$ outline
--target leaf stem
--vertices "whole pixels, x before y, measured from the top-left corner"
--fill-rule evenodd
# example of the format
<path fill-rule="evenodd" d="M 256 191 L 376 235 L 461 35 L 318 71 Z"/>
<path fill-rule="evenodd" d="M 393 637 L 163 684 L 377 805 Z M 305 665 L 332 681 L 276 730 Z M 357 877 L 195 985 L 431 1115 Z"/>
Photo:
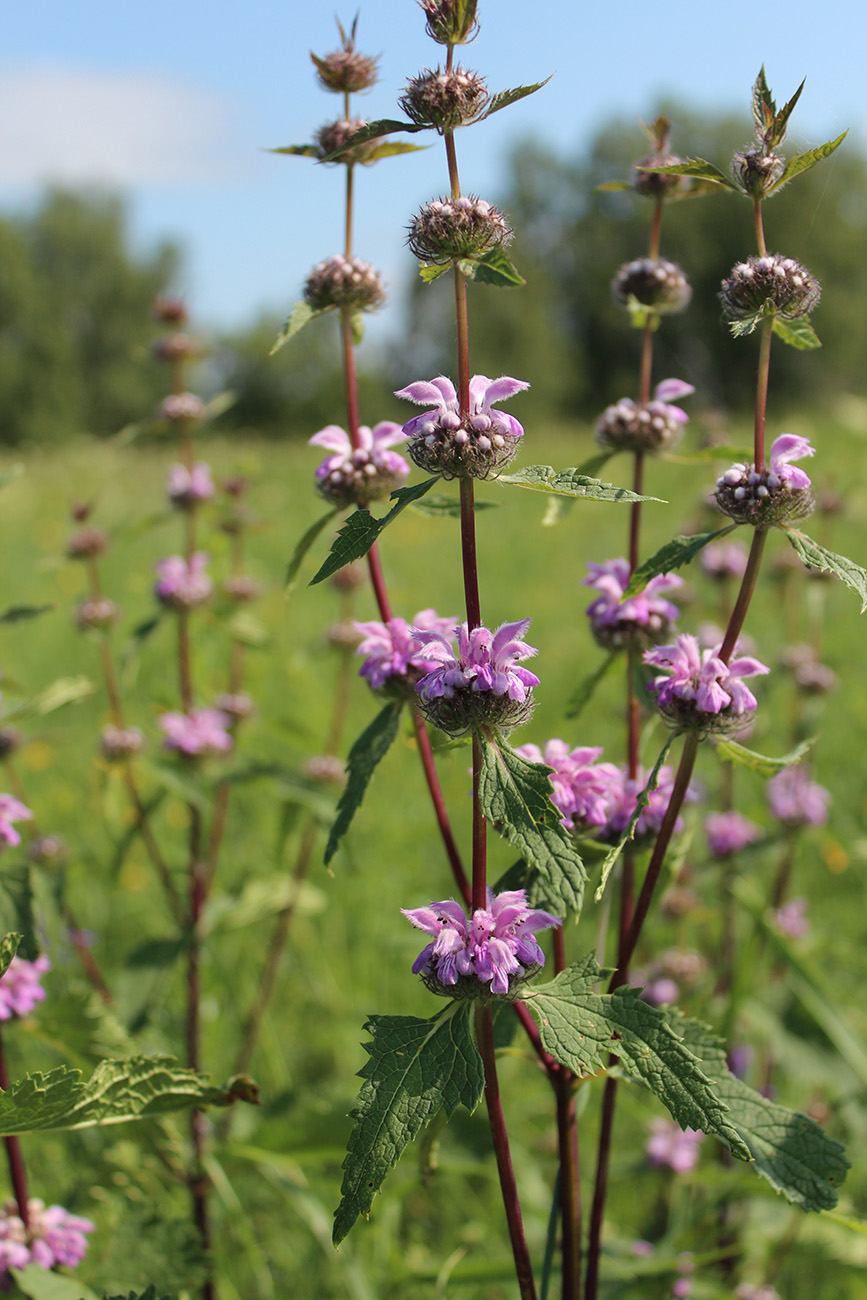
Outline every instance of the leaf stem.
<path fill-rule="evenodd" d="M 758 250 L 760 256 L 766 256 L 766 247 L 763 228 L 763 223 L 761 207 L 761 199 L 754 199 L 754 218 L 755 228 Z"/>
<path fill-rule="evenodd" d="M 471 905 L 472 897 L 472 888 L 465 871 L 459 850 L 453 834 L 435 767 L 429 734 L 417 705 L 412 703 L 412 720 L 421 761 L 439 830 L 455 881 L 466 903 Z"/>
<path fill-rule="evenodd" d="M 761 473 L 765 467 L 765 428 L 771 346 L 773 327 L 773 317 L 768 317 L 762 322 L 755 411 L 754 438 L 754 462 L 757 472 Z"/>
<path fill-rule="evenodd" d="M 767 534 L 767 529 L 755 528 L 746 568 L 742 578 L 739 591 L 718 656 L 724 663 L 728 664 L 734 651 L 735 646 L 743 628 L 747 612 L 755 589 Z"/>
<path fill-rule="evenodd" d="M 487 908 L 486 847 L 486 833 L 487 823 L 481 807 L 480 784 L 483 759 L 481 743 L 478 737 L 473 735 L 472 810 L 472 888 L 471 907 L 473 911 Z"/>
<path fill-rule="evenodd" d="M 26 1231 L 29 1227 L 29 1202 L 27 1172 L 20 1140 L 17 1135 L 6 1135 L 4 1139 L 11 1184 L 19 1215 Z M 0 1090 L 7 1092 L 9 1085 L 8 1071 L 1 1035 L 0 1037 Z"/>

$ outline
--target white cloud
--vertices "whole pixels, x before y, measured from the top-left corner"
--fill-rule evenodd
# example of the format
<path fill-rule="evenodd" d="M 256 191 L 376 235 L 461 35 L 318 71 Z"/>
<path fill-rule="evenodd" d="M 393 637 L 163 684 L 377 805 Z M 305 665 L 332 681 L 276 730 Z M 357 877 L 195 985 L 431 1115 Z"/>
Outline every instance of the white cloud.
<path fill-rule="evenodd" d="M 18 188 L 51 181 L 67 183 L 101 182 L 119 186 L 198 186 L 230 177 L 244 170 L 246 152 L 254 152 L 254 144 L 244 147 L 231 103 L 215 94 L 148 72 L 122 74 L 46 65 L 0 69 L 0 185 Z"/>

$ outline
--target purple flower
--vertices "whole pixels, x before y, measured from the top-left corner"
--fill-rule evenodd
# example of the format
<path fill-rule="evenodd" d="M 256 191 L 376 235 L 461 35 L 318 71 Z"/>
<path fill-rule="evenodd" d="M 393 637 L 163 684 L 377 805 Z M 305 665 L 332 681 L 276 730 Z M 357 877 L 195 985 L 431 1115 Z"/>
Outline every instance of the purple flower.
<path fill-rule="evenodd" d="M 50 961 L 44 954 L 32 961 L 17 956 L 13 957 L 8 968 L 0 980 L 0 1021 L 7 1021 L 13 1016 L 22 1017 L 29 1014 L 39 1002 L 45 1000 L 46 994 L 39 981 L 42 975 L 50 969 Z"/>
<path fill-rule="evenodd" d="M 682 586 L 682 579 L 673 573 L 654 576 L 641 594 L 624 599 L 624 594 L 630 582 L 631 572 L 628 561 L 622 557 L 599 564 L 588 563 L 589 576 L 582 583 L 596 589 L 598 595 L 586 610 L 595 638 L 606 648 L 620 648 L 628 638 L 638 635 L 651 642 L 671 633 L 673 623 L 679 618 L 679 608 L 661 596 L 662 592 Z"/>
<path fill-rule="evenodd" d="M 803 470 L 794 466 L 789 462 L 814 455 L 815 451 L 807 438 L 791 434 L 781 434 L 773 443 L 770 450 L 769 463 L 768 488 L 779 486 L 771 480 L 774 478 L 794 489 L 802 489 L 811 487 L 811 480 Z"/>
<path fill-rule="evenodd" d="M 791 938 L 800 938 L 805 936 L 810 932 L 811 926 L 806 914 L 808 904 L 806 898 L 799 897 L 789 900 L 773 912 L 773 919 L 776 929 L 782 934 Z"/>
<path fill-rule="evenodd" d="M 172 712 L 164 714 L 159 718 L 159 723 L 165 733 L 164 748 L 176 750 L 187 757 L 212 755 L 226 752 L 232 748 L 233 740 L 227 729 L 233 720 L 225 713 L 213 708 L 201 708 L 185 713 Z"/>
<path fill-rule="evenodd" d="M 7 1203 L 6 1207 L 0 1210 L 0 1267 L 24 1268 L 31 1262 L 46 1270 L 56 1266 L 75 1267 L 85 1256 L 88 1244 L 84 1235 L 94 1230 L 95 1226 L 90 1220 L 72 1214 L 59 1205 L 46 1207 L 41 1199 L 29 1198 L 28 1203 L 29 1228 L 25 1229 L 22 1221 L 15 1211 L 14 1202 Z"/>
<path fill-rule="evenodd" d="M 763 833 L 760 827 L 736 811 L 718 813 L 710 813 L 706 816 L 704 824 L 710 853 L 714 858 L 723 858 L 738 852 L 748 844 L 761 839 Z"/>
<path fill-rule="evenodd" d="M 637 805 L 638 796 L 646 786 L 649 775 L 641 765 L 637 770 L 636 780 L 631 779 L 624 768 L 611 764 L 600 765 L 608 780 L 608 819 L 600 833 L 600 838 L 607 840 L 616 840 L 628 824 Z M 656 789 L 650 792 L 648 805 L 643 808 L 636 826 L 636 837 L 658 833 L 670 802 L 674 784 L 674 769 L 666 764 L 660 770 Z M 699 796 L 697 789 L 691 784 L 686 793 L 686 801 L 695 802 Z M 684 828 L 682 818 L 678 817 L 673 829 L 678 832 Z"/>
<path fill-rule="evenodd" d="M 410 466 L 403 457 L 388 449 L 406 437 L 398 424 L 384 420 L 373 427 L 363 426 L 359 427 L 359 447 L 354 449 L 348 434 L 339 426 L 329 425 L 309 439 L 309 445 L 325 448 L 331 452 L 315 471 L 317 488 L 323 496 L 337 506 L 352 504 L 364 509 L 371 501 L 385 498 L 409 476 Z"/>
<path fill-rule="evenodd" d="M 416 635 L 419 630 L 437 632 L 448 638 L 454 635 L 456 620 L 452 618 L 439 618 L 434 609 L 430 608 L 418 612 L 411 627 L 402 618 L 393 618 L 386 622 L 354 622 L 354 629 L 363 637 L 355 653 L 366 656 L 359 672 L 374 690 L 383 687 L 390 678 L 398 678 L 413 684 L 423 675 L 435 670 L 437 661 L 423 652 L 423 645 Z"/>
<path fill-rule="evenodd" d="M 691 1295 L 693 1287 L 692 1280 L 687 1276 L 680 1276 L 673 1282 L 671 1290 L 671 1295 L 677 1300 L 684 1300 Z"/>
<path fill-rule="evenodd" d="M 531 689 L 540 682 L 537 676 L 517 663 L 538 653 L 521 640 L 531 620 L 500 625 L 495 633 L 481 626 L 469 631 L 467 623 L 462 623 L 448 636 L 439 631 L 415 628 L 412 633 L 422 647 L 424 656 L 435 665 L 416 685 L 427 715 L 434 724 L 453 736 L 461 735 L 474 725 L 513 727 L 528 718 L 532 710 Z"/>
<path fill-rule="evenodd" d="M 437 992 L 457 986 L 456 992 L 468 996 L 478 996 L 481 991 L 474 981 L 488 986 L 492 994 L 507 994 L 514 983 L 526 976 L 530 968 L 544 965 L 545 958 L 534 936 L 536 932 L 561 925 L 560 919 L 544 911 L 527 907 L 525 890 L 508 891 L 497 895 L 487 890 L 487 908 L 475 910 L 470 920 L 459 904 L 451 900 L 434 902 L 428 907 L 401 910 L 414 926 L 434 936 L 434 941 L 426 946 L 413 964 L 413 973 L 422 973 Z"/>
<path fill-rule="evenodd" d="M 630 398 L 624 398 L 605 409 L 597 424 L 596 441 L 614 451 L 632 451 L 652 454 L 672 446 L 679 439 L 683 427 L 689 420 L 687 413 L 672 402 L 695 392 L 694 387 L 680 380 L 668 379 L 658 384 L 651 400 L 645 405 L 640 405 Z"/>
<path fill-rule="evenodd" d="M 2 793 L 0 797 L 0 846 L 17 846 L 21 841 L 21 836 L 14 828 L 12 822 L 31 819 L 33 815 L 32 811 L 10 794 Z"/>
<path fill-rule="evenodd" d="M 702 1131 L 690 1128 L 682 1129 L 674 1120 L 655 1119 L 650 1124 L 651 1134 L 645 1148 L 649 1161 L 656 1167 L 667 1166 L 677 1173 L 682 1174 L 690 1172 L 695 1168 L 699 1157 L 699 1146 L 705 1136 Z"/>
<path fill-rule="evenodd" d="M 676 982 L 669 977 L 661 977 L 646 984 L 640 994 L 640 999 L 652 1006 L 663 1006 L 675 1003 L 678 999 L 680 990 Z"/>
<path fill-rule="evenodd" d="M 155 564 L 158 580 L 155 587 L 155 593 L 159 601 L 172 609 L 187 609 L 200 604 L 209 598 L 213 590 L 213 583 L 205 570 L 209 560 L 208 554 L 196 551 L 188 560 L 181 556 L 171 556 Z"/>
<path fill-rule="evenodd" d="M 706 575 L 717 580 L 742 577 L 746 569 L 747 553 L 743 546 L 736 542 L 718 542 L 707 545 L 701 552 L 701 566 Z"/>
<path fill-rule="evenodd" d="M 813 501 L 809 491 L 811 480 L 803 470 L 794 466 L 791 462 L 814 454 L 814 449 L 806 438 L 791 434 L 782 434 L 772 443 L 767 467 L 760 471 L 750 462 L 736 463 L 719 478 L 717 483 L 716 500 L 720 509 L 738 522 L 767 525 L 799 518 L 813 509 Z"/>
<path fill-rule="evenodd" d="M 552 801 L 562 815 L 561 824 L 568 830 L 583 830 L 604 825 L 609 815 L 608 798 L 610 779 L 605 767 L 596 767 L 596 761 L 603 752 L 601 748 L 580 747 L 572 749 L 562 740 L 554 739 L 546 743 L 544 751 L 532 743 L 515 748 L 517 753 L 532 762 L 545 764 L 554 769 L 549 778 L 552 788 Z"/>
<path fill-rule="evenodd" d="M 738 658 L 727 664 L 718 657 L 718 647 L 701 651 L 696 637 L 690 634 L 680 634 L 674 644 L 657 647 L 644 653 L 644 663 L 665 669 L 668 674 L 657 676 L 648 688 L 656 695 L 659 709 L 672 723 L 682 726 L 697 726 L 707 728 L 712 719 L 718 719 L 715 730 L 723 729 L 728 720 L 741 718 L 757 709 L 757 701 L 743 682 L 743 678 L 768 673 L 770 669 L 751 656 Z"/>
<path fill-rule="evenodd" d="M 793 765 L 786 768 L 768 781 L 767 788 L 768 803 L 772 815 L 789 827 L 809 825 L 820 826 L 826 823 L 828 816 L 828 805 L 832 796 L 828 790 L 810 780 L 808 769 L 801 765 Z"/>
<path fill-rule="evenodd" d="M 210 474 L 210 468 L 205 462 L 197 462 L 190 470 L 182 464 L 175 464 L 170 468 L 167 481 L 167 494 L 174 505 L 183 508 L 188 508 L 213 497 L 215 490 Z"/>
<path fill-rule="evenodd" d="M 504 376 L 492 381 L 487 376 L 476 375 L 469 382 L 469 406 L 467 415 L 462 420 L 458 395 L 451 380 L 442 375 L 431 381 L 417 381 L 396 392 L 396 396 L 430 408 L 407 422 L 402 429 L 409 441 L 408 451 L 414 462 L 422 468 L 445 477 L 488 477 L 504 468 L 514 456 L 517 444 L 524 434 L 523 426 L 511 415 L 496 408 L 494 404 L 506 400 L 529 387 L 528 383 Z"/>

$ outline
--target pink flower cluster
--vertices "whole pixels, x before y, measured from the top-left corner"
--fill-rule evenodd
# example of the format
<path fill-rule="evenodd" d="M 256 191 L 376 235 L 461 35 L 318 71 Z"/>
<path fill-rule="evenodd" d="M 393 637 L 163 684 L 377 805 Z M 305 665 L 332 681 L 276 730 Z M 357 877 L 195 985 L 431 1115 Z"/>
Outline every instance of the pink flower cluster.
<path fill-rule="evenodd" d="M 0 846 L 17 846 L 21 841 L 21 836 L 15 829 L 13 823 L 17 821 L 28 820 L 33 817 L 33 812 L 21 802 L 9 794 L 3 793 L 0 797 Z"/>
<path fill-rule="evenodd" d="M 652 641 L 668 634 L 680 611 L 675 605 L 663 597 L 661 593 L 681 587 L 682 579 L 675 574 L 664 574 L 654 577 L 639 595 L 623 598 L 632 576 L 627 559 L 617 558 L 600 564 L 588 563 L 589 576 L 582 583 L 594 588 L 598 594 L 586 610 L 595 638 L 607 648 L 618 648 L 637 633 Z"/>
<path fill-rule="evenodd" d="M 749 844 L 762 838 L 763 833 L 760 827 L 741 814 L 735 811 L 710 813 L 706 816 L 704 825 L 709 849 L 712 856 L 716 858 L 727 857 L 740 851 Z"/>
<path fill-rule="evenodd" d="M 201 502 L 209 500 L 214 496 L 215 489 L 211 477 L 210 467 L 205 462 L 198 462 L 190 469 L 179 463 L 170 467 L 166 488 L 168 497 L 173 504 L 181 508 L 190 508 Z"/>
<path fill-rule="evenodd" d="M 164 747 L 177 751 L 187 757 L 204 757 L 226 752 L 232 749 L 233 740 L 227 729 L 232 721 L 228 714 L 214 708 L 191 709 L 188 713 L 171 712 L 160 716 L 159 723 L 165 733 Z"/>
<path fill-rule="evenodd" d="M 388 494 L 406 480 L 410 471 L 409 463 L 397 453 L 389 450 L 393 445 L 404 440 L 405 434 L 395 422 L 383 421 L 373 427 L 361 426 L 359 430 L 359 447 L 354 449 L 347 433 L 340 426 L 329 425 L 309 439 L 309 445 L 325 448 L 331 452 L 315 471 L 315 481 L 322 495 L 337 505 L 353 503 L 361 507 Z"/>
<path fill-rule="evenodd" d="M 418 682 L 417 691 L 425 701 L 452 697 L 460 691 L 487 692 L 524 703 L 530 689 L 539 684 L 539 679 L 530 671 L 517 665 L 518 661 L 534 656 L 536 649 L 523 643 L 522 638 L 530 623 L 529 618 L 521 621 L 501 625 L 494 633 L 482 626 L 469 631 L 468 623 L 461 623 L 449 633 L 431 629 L 413 628 L 413 634 L 422 647 L 425 656 L 436 665 Z"/>
<path fill-rule="evenodd" d="M 522 979 L 530 968 L 544 965 L 545 958 L 534 936 L 536 932 L 562 925 L 560 919 L 544 911 L 527 907 L 525 890 L 506 891 L 496 896 L 488 889 L 486 908 L 475 910 L 469 919 L 461 906 L 452 900 L 433 902 L 427 907 L 401 910 L 414 926 L 435 937 L 422 951 L 412 966 L 413 973 L 422 973 L 433 985 L 449 988 L 460 986 L 460 991 L 470 996 L 479 994 L 474 982 L 488 985 L 492 994 L 507 994 L 513 982 Z"/>
<path fill-rule="evenodd" d="M 155 588 L 155 595 L 160 602 L 172 609 L 187 609 L 199 605 L 209 598 L 213 590 L 213 583 L 206 571 L 209 558 L 205 552 L 195 552 L 188 560 L 181 556 L 170 556 L 156 564 L 158 579 Z"/>
<path fill-rule="evenodd" d="M 756 710 L 758 702 L 743 682 L 743 678 L 768 673 L 770 669 L 754 658 L 747 656 L 736 659 L 727 664 L 718 655 L 720 647 L 701 651 L 697 638 L 690 634 L 680 634 L 674 644 L 657 647 L 644 653 L 644 663 L 666 670 L 664 674 L 656 677 L 648 688 L 656 695 L 658 707 L 669 720 L 681 726 L 706 725 L 709 718 L 740 719 Z"/>
<path fill-rule="evenodd" d="M 828 805 L 832 796 L 828 790 L 810 780 L 808 769 L 801 765 L 793 765 L 786 768 L 768 781 L 767 788 L 768 803 L 772 815 L 789 827 L 813 825 L 818 826 L 824 825 L 828 817 Z"/>
<path fill-rule="evenodd" d="M 13 957 L 8 968 L 0 979 L 0 1021 L 6 1021 L 14 1016 L 21 1017 L 30 1014 L 38 1003 L 46 999 L 46 994 L 40 983 L 40 978 L 51 968 L 49 958 L 43 954 L 32 961 L 17 956 Z"/>
<path fill-rule="evenodd" d="M 646 1144 L 645 1150 L 651 1164 L 658 1167 L 666 1166 L 679 1174 L 691 1172 L 698 1162 L 700 1145 L 704 1138 L 704 1132 L 687 1127 L 683 1130 L 674 1120 L 654 1119 L 650 1127 L 651 1135 Z"/>
<path fill-rule="evenodd" d="M 418 612 L 411 627 L 404 619 L 395 617 L 386 622 L 355 622 L 353 626 L 362 638 L 356 653 L 366 657 L 359 672 L 368 682 L 372 689 L 382 688 L 392 678 L 407 679 L 414 682 L 437 667 L 437 661 L 423 652 L 423 644 L 418 638 L 419 631 L 440 633 L 447 639 L 454 634 L 456 623 L 455 618 L 439 618 L 432 607 Z"/>
<path fill-rule="evenodd" d="M 28 1202 L 28 1215 L 29 1225 L 27 1229 L 19 1216 L 14 1200 L 7 1203 L 0 1211 L 0 1270 L 23 1269 L 32 1263 L 48 1271 L 58 1265 L 73 1268 L 84 1258 L 88 1245 L 85 1234 L 92 1232 L 95 1226 L 90 1220 L 73 1215 L 59 1205 L 45 1206 L 41 1199 L 31 1198 Z"/>

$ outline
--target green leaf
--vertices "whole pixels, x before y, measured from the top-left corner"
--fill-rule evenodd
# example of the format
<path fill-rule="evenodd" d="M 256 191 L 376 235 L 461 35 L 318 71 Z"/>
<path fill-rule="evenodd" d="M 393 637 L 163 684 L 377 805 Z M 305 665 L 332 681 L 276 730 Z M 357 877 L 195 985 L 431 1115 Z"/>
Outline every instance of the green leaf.
<path fill-rule="evenodd" d="M 319 150 L 314 144 L 304 144 L 270 148 L 266 151 L 276 154 L 295 156 L 301 156 L 319 158 Z"/>
<path fill-rule="evenodd" d="M 0 932 L 6 935 L 4 945 L 12 933 L 18 936 L 17 950 L 21 956 L 33 962 L 40 954 L 41 945 L 37 936 L 30 864 L 4 867 L 0 875 Z"/>
<path fill-rule="evenodd" d="M 431 283 L 439 278 L 451 269 L 450 263 L 440 264 L 431 264 L 423 262 L 419 264 L 419 273 L 422 280 L 426 283 Z"/>
<path fill-rule="evenodd" d="M 821 343 L 812 326 L 808 316 L 804 316 L 794 321 L 787 321 L 777 316 L 773 323 L 773 332 L 786 344 L 800 350 L 812 350 L 821 347 Z"/>
<path fill-rule="evenodd" d="M 634 192 L 634 187 L 631 183 L 624 181 L 612 180 L 595 186 L 595 192 Z"/>
<path fill-rule="evenodd" d="M 10 720 L 24 716 L 34 715 L 43 717 L 69 704 L 78 702 L 93 694 L 95 688 L 94 683 L 84 676 L 71 678 L 60 678 L 50 684 L 36 695 L 15 704 L 4 712 L 4 720 Z"/>
<path fill-rule="evenodd" d="M 335 309 L 330 307 L 319 309 L 312 308 L 307 302 L 302 300 L 295 304 L 276 339 L 270 351 L 272 356 L 278 351 L 305 327 L 310 322 Z"/>
<path fill-rule="evenodd" d="M 638 796 L 636 806 L 627 825 L 624 829 L 617 842 L 609 851 L 603 860 L 601 878 L 595 894 L 595 901 L 600 902 L 610 875 L 627 842 L 633 839 L 643 810 L 649 803 L 650 795 L 656 788 L 665 759 L 677 733 L 671 733 L 668 738 L 652 769 L 646 785 Z"/>
<path fill-rule="evenodd" d="M 642 592 L 654 577 L 669 573 L 688 564 L 708 543 L 731 532 L 737 525 L 731 524 L 720 529 L 702 534 L 687 536 L 677 536 L 667 542 L 651 557 L 637 567 L 624 594 L 624 599 L 634 596 Z"/>
<path fill-rule="evenodd" d="M 487 108 L 477 120 L 482 121 L 504 108 L 534 93 L 546 85 L 551 79 L 552 75 L 540 82 L 527 86 L 522 86 L 508 90 L 494 93 Z"/>
<path fill-rule="evenodd" d="M 860 596 L 862 614 L 867 608 L 867 572 L 848 558 L 837 554 L 821 546 L 808 536 L 793 528 L 783 529 L 792 546 L 806 567 L 831 573 Z"/>
<path fill-rule="evenodd" d="M 429 1021 L 403 1016 L 372 1016 L 364 1026 L 373 1040 L 364 1045 L 371 1058 L 359 1073 L 364 1080 L 353 1115 L 355 1121 L 344 1162 L 340 1204 L 335 1214 L 333 1241 L 336 1246 L 346 1237 L 360 1213 L 368 1216 L 375 1194 L 408 1145 L 443 1109 L 449 1118 L 460 1103 L 472 1113 L 481 1098 L 484 1082 L 482 1063 L 469 1027 L 471 1003 L 452 1002 Z"/>
<path fill-rule="evenodd" d="M 418 151 L 423 151 L 431 146 L 425 145 L 417 145 L 407 141 L 387 141 L 373 150 L 364 158 L 364 166 L 387 157 L 396 156 Z"/>
<path fill-rule="evenodd" d="M 660 326 L 660 317 L 654 308 L 643 304 L 633 295 L 628 295 L 626 305 L 630 320 L 630 324 L 633 329 L 644 330 L 649 328 L 651 332 L 655 332 Z"/>
<path fill-rule="evenodd" d="M 329 835 L 324 857 L 325 864 L 329 863 L 337 849 L 363 799 L 375 769 L 397 737 L 402 701 L 390 701 L 352 746 L 347 761 L 347 782 L 337 806 L 337 815 Z"/>
<path fill-rule="evenodd" d="M 772 122 L 776 114 L 776 105 L 767 82 L 764 66 L 763 65 L 752 88 L 751 109 L 757 135 L 761 136 Z"/>
<path fill-rule="evenodd" d="M 255 1085 L 243 1075 L 220 1087 L 212 1086 L 205 1076 L 179 1066 L 167 1055 L 101 1061 L 88 1081 L 83 1081 L 79 1070 L 61 1066 L 44 1073 L 32 1073 L 11 1084 L 7 1091 L 0 1094 L 0 1136 L 25 1133 L 76 1129 L 97 1125 L 114 1124 L 209 1105 L 226 1105 L 240 1099 L 251 1101 L 255 1099 Z"/>
<path fill-rule="evenodd" d="M 459 518 L 461 511 L 459 498 L 436 495 L 428 495 L 425 500 L 414 504 L 411 509 L 419 514 L 430 517 L 447 518 Z M 475 499 L 473 505 L 474 512 L 499 508 L 500 502 Z"/>
<path fill-rule="evenodd" d="M 475 279 L 480 282 L 500 287 L 511 287 L 526 284 L 525 278 L 520 275 L 502 248 L 498 246 L 475 264 Z"/>
<path fill-rule="evenodd" d="M 788 121 L 801 95 L 806 80 L 803 80 L 790 100 L 778 111 L 774 112 L 771 137 L 768 142 L 771 148 L 781 144 L 785 138 Z"/>
<path fill-rule="evenodd" d="M 849 132 L 845 130 L 839 137 L 816 148 L 791 158 L 777 181 L 769 191 L 769 196 L 775 193 L 797 175 L 808 170 L 829 156 L 840 146 Z"/>
<path fill-rule="evenodd" d="M 738 1159 L 750 1159 L 750 1150 L 730 1121 L 725 1104 L 718 1099 L 698 1059 L 678 1037 L 661 1010 L 641 1001 L 639 988 L 621 987 L 611 994 L 595 993 L 594 986 L 609 973 L 600 969 L 591 953 L 565 970 L 548 984 L 527 986 L 520 995 L 538 1019 L 543 1047 L 558 1061 L 582 1078 L 609 1068 L 609 1053 L 617 1057 L 624 1074 L 643 1083 L 660 1099 L 681 1127 L 690 1127 L 719 1136 Z"/>
<path fill-rule="evenodd" d="M 151 1284 L 145 1292 L 130 1292 L 125 1295 L 119 1295 L 111 1297 L 105 1296 L 104 1300 L 174 1300 L 174 1297 L 159 1294 L 155 1285 Z"/>
<path fill-rule="evenodd" d="M 294 586 L 302 563 L 307 553 L 322 531 L 339 511 L 335 507 L 318 519 L 303 535 L 298 542 L 287 567 L 285 581 L 287 589 L 291 590 Z"/>
<path fill-rule="evenodd" d="M 532 465 L 514 473 L 500 475 L 497 481 L 534 490 L 590 499 L 630 503 L 641 502 L 661 502 L 659 498 L 639 495 L 629 490 L 601 482 L 582 473 L 574 467 L 557 471 L 550 465 Z"/>
<path fill-rule="evenodd" d="M 439 479 L 433 477 L 414 486 L 396 489 L 389 498 L 398 502 L 384 517 L 377 519 L 366 510 L 357 510 L 345 521 L 332 545 L 329 555 L 309 585 L 318 584 L 346 565 L 366 555 L 384 529 L 407 507 L 425 495 Z"/>
<path fill-rule="evenodd" d="M 13 958 L 16 954 L 23 935 L 13 931 L 6 934 L 0 942 L 0 980 L 6 972 Z"/>
<path fill-rule="evenodd" d="M 49 1271 L 32 1262 L 22 1270 L 15 1269 L 13 1277 L 16 1289 L 13 1293 L 12 1300 L 16 1300 L 16 1296 L 23 1296 L 30 1300 L 98 1300 L 96 1293 L 74 1278 Z"/>
<path fill-rule="evenodd" d="M 787 767 L 800 761 L 812 746 L 817 738 L 813 737 L 804 741 L 787 754 L 779 758 L 771 758 L 752 751 L 730 739 L 720 739 L 716 746 L 720 757 L 729 762 L 745 767 L 758 773 L 764 777 L 770 777 Z"/>
<path fill-rule="evenodd" d="M 400 132 L 411 134 L 432 128 L 428 126 L 392 119 L 379 119 L 364 126 L 347 139 L 341 147 L 321 160 L 327 162 L 339 160 L 346 151 L 358 145 L 380 137 Z"/>
<path fill-rule="evenodd" d="M 710 1079 L 717 1097 L 729 1107 L 728 1119 L 748 1149 L 755 1170 L 791 1202 L 807 1211 L 829 1209 L 837 1203 L 837 1189 L 844 1181 L 849 1165 L 842 1144 L 827 1135 L 817 1123 L 762 1096 L 729 1072 L 723 1044 L 711 1030 L 698 1021 L 682 1019 L 676 1027 L 683 1033 L 685 1045 L 699 1058 L 702 1070 Z"/>
<path fill-rule="evenodd" d="M 13 623 L 30 620 L 54 609 L 55 605 L 49 604 L 37 606 L 12 606 L 6 609 L 0 616 L 0 624 Z"/>
<path fill-rule="evenodd" d="M 691 158 L 680 164 L 663 165 L 655 166 L 642 163 L 642 171 L 671 175 L 685 176 L 712 183 L 737 192 L 738 187 L 722 172 L 712 164 L 701 158 Z"/>
<path fill-rule="evenodd" d="M 619 656 L 619 651 L 612 651 L 602 662 L 600 666 L 595 669 L 583 679 L 570 697 L 565 707 L 564 716 L 568 719 L 573 720 L 579 716 L 592 697 L 598 684 L 602 680 Z"/>
<path fill-rule="evenodd" d="M 549 773 L 554 769 L 521 757 L 500 738 L 483 737 L 481 741 L 483 760 L 479 789 L 482 811 L 492 824 L 520 853 L 527 864 L 538 871 L 550 905 L 576 912 L 581 911 L 587 874 L 580 856 L 572 840 L 560 823 L 561 815 L 552 802 Z"/>

